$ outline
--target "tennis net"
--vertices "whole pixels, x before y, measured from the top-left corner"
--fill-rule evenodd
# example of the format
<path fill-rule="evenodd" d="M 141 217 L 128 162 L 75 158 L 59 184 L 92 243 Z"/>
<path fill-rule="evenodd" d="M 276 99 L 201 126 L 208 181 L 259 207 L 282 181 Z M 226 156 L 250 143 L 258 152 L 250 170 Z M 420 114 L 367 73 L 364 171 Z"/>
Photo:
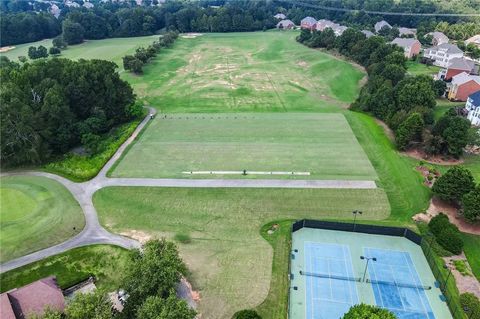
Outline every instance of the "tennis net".
<path fill-rule="evenodd" d="M 318 273 L 310 272 L 300 271 L 300 274 L 306 276 L 310 276 L 322 278 L 333 279 L 338 280 L 353 281 L 360 282 L 361 280 L 361 278 L 357 277 L 343 276 L 339 275 L 327 274 Z"/>
<path fill-rule="evenodd" d="M 413 288 L 427 290 L 431 290 L 432 288 L 431 286 L 425 285 L 420 285 L 414 284 L 404 283 L 393 281 L 374 280 L 370 279 L 366 279 L 366 282 L 374 284 L 390 285 L 400 287 L 409 288 Z"/>

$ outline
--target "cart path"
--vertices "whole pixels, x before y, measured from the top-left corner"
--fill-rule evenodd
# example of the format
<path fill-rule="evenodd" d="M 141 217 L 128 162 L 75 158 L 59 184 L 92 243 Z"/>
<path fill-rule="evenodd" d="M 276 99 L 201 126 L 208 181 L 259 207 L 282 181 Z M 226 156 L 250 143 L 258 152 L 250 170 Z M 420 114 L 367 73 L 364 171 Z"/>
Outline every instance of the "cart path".
<path fill-rule="evenodd" d="M 84 229 L 78 234 L 64 242 L 3 263 L 0 267 L 0 273 L 8 271 L 54 255 L 62 253 L 73 248 L 96 244 L 110 244 L 129 249 L 142 247 L 138 241 L 122 236 L 110 233 L 100 225 L 97 212 L 93 204 L 92 198 L 94 193 L 101 188 L 114 186 L 141 187 L 180 187 L 205 188 L 209 187 L 216 188 L 310 188 L 359 189 L 373 189 L 377 187 L 374 181 L 325 180 L 276 180 L 268 179 L 264 180 L 240 179 L 161 179 L 139 178 L 108 178 L 107 173 L 121 156 L 126 149 L 135 139 L 149 121 L 150 115 L 156 113 L 155 109 L 149 107 L 149 113 L 138 126 L 133 133 L 119 148 L 116 152 L 100 171 L 96 177 L 86 182 L 76 183 L 57 175 L 45 172 L 27 171 L 4 173 L 0 176 L 11 176 L 20 175 L 39 176 L 52 179 L 60 183 L 70 191 L 81 207 L 86 221 Z"/>

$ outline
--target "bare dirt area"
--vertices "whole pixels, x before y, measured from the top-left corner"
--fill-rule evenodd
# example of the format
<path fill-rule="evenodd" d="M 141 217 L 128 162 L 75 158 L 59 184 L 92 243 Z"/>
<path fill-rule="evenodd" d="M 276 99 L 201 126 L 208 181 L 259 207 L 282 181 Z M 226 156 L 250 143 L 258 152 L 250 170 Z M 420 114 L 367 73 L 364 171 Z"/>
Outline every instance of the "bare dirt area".
<path fill-rule="evenodd" d="M 4 53 L 9 51 L 15 49 L 15 46 L 4 46 L 6 47 L 1 47 L 0 49 L 0 53 Z"/>
<path fill-rule="evenodd" d="M 402 153 L 410 157 L 427 162 L 432 164 L 443 165 L 448 165 L 446 166 L 462 164 L 464 162 L 463 159 L 445 158 L 447 157 L 437 156 L 433 156 L 426 154 L 423 150 L 416 148 L 403 152 Z"/>
<path fill-rule="evenodd" d="M 136 230 L 129 230 L 120 233 L 121 235 L 132 238 L 136 240 L 142 244 L 146 243 L 148 241 L 154 237 L 152 235 L 142 231 Z"/>
<path fill-rule="evenodd" d="M 480 223 L 472 224 L 465 221 L 458 212 L 458 208 L 435 197 L 431 199 L 429 207 L 425 213 L 417 214 L 411 218 L 416 221 L 429 222 L 432 218 L 440 213 L 443 213 L 447 215 L 451 223 L 456 225 L 459 229 L 462 232 L 471 234 L 480 235 Z"/>
<path fill-rule="evenodd" d="M 187 33 L 180 36 L 183 38 L 190 39 L 198 37 L 204 35 L 200 33 Z"/>
<path fill-rule="evenodd" d="M 463 252 L 461 255 L 446 257 L 443 258 L 449 269 L 451 270 L 456 282 L 456 285 L 460 293 L 470 292 L 480 298 L 480 284 L 476 278 L 472 275 L 472 271 Z M 464 262 L 468 269 L 470 273 L 469 275 L 464 275 L 457 270 L 455 266 L 454 261 L 460 261 Z"/>

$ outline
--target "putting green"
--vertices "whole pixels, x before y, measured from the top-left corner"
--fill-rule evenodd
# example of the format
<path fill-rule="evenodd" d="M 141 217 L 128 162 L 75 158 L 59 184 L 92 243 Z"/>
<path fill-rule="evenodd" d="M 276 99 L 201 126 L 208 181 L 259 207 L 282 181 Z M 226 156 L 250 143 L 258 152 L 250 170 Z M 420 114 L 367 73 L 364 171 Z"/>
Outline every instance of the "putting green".
<path fill-rule="evenodd" d="M 1 178 L 0 195 L 0 244 L 1 248 L 0 259 L 1 263 L 61 242 L 80 232 L 83 228 L 85 223 L 80 207 L 71 194 L 62 185 L 55 181 L 42 177 L 35 177 L 14 176 Z"/>

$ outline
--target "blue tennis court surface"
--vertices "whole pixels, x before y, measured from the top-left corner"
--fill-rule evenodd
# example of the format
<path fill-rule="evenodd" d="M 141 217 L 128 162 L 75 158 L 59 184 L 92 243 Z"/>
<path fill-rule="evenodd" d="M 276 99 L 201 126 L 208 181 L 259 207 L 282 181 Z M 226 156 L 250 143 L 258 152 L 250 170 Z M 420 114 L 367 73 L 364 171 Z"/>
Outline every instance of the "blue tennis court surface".
<path fill-rule="evenodd" d="M 311 319 L 324 319 L 341 318 L 349 309 L 353 305 L 359 303 L 356 286 L 356 282 L 331 278 L 325 278 L 307 274 L 320 274 L 323 276 L 327 276 L 353 277 L 353 270 L 350 250 L 347 245 L 305 242 L 304 247 L 304 255 L 305 263 L 304 267 L 306 284 L 305 295 L 306 293 L 305 308 L 306 318 Z"/>
<path fill-rule="evenodd" d="M 365 248 L 365 256 L 371 257 L 375 257 L 377 261 L 370 261 L 368 268 L 369 277 L 374 281 L 396 282 L 400 285 L 396 285 L 372 283 L 376 304 L 391 311 L 396 314 L 399 319 L 435 319 L 424 289 L 420 288 L 404 287 L 403 284 L 408 285 L 422 285 L 409 253 L 408 252 L 383 249 Z"/>

